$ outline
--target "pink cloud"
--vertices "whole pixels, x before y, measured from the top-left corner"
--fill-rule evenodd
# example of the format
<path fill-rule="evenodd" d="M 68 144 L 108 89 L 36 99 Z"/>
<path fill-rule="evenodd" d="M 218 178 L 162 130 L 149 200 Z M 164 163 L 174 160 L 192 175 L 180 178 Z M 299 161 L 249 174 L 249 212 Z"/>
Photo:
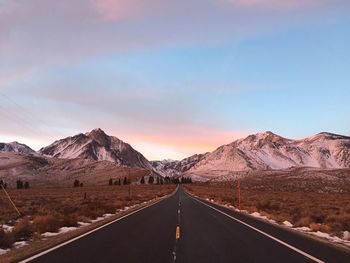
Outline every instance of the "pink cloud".
<path fill-rule="evenodd" d="M 97 12 L 98 12 L 102 19 L 111 21 L 120 20 L 129 17 L 133 16 L 137 10 L 138 4 L 137 6 L 137 1 L 133 0 L 126 1 L 120 0 L 92 0 L 91 2 L 94 8 L 96 8 Z"/>

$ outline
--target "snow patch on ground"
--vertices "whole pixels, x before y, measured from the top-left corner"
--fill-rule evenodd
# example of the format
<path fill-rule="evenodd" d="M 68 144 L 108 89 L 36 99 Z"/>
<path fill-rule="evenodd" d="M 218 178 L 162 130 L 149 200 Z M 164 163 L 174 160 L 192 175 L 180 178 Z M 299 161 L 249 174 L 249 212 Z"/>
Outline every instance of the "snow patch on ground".
<path fill-rule="evenodd" d="M 251 213 L 252 216 L 263 219 L 267 220 L 268 218 L 267 217 L 262 215 L 258 212 L 253 212 L 255 213 Z"/>
<path fill-rule="evenodd" d="M 104 218 L 108 218 L 115 215 L 115 214 L 108 213 L 103 215 Z"/>
<path fill-rule="evenodd" d="M 104 217 L 98 217 L 95 219 L 91 220 L 91 223 L 94 223 L 100 221 L 104 219 Z"/>
<path fill-rule="evenodd" d="M 293 227 L 293 223 L 292 225 L 289 221 L 284 221 L 283 224 L 284 225 L 288 227 Z"/>
<path fill-rule="evenodd" d="M 311 234 L 319 237 L 324 238 L 333 242 L 346 244 L 349 245 L 350 245 L 350 241 L 347 241 L 336 236 L 332 236 L 327 233 L 322 232 L 318 231 L 316 232 L 308 232 Z"/>
<path fill-rule="evenodd" d="M 61 227 L 58 232 L 59 232 L 59 234 L 65 233 L 78 229 L 78 227 Z"/>
<path fill-rule="evenodd" d="M 9 226 L 11 225 L 2 224 L 4 225 L 0 225 L 0 228 L 4 230 L 6 232 L 12 232 L 12 231 L 14 227 L 15 226 Z"/>
<path fill-rule="evenodd" d="M 50 237 L 55 236 L 61 234 L 57 232 L 53 233 L 54 232 L 44 232 L 46 233 L 42 233 L 41 236 L 46 237 Z"/>
<path fill-rule="evenodd" d="M 139 205 L 133 205 L 129 207 L 127 206 L 122 209 L 118 210 L 115 214 L 108 213 L 96 218 L 97 219 L 91 220 L 89 221 L 91 222 L 78 222 L 78 227 L 62 227 L 57 231 L 59 232 L 46 232 L 41 234 L 42 237 L 46 238 L 55 236 L 69 232 L 77 229 L 83 227 L 90 225 L 93 223 L 101 221 L 105 219 L 113 216 L 117 214 L 117 212 L 121 212 L 126 211 Z M 20 242 L 16 242 L 13 244 L 13 248 L 19 248 L 24 246 L 28 244 L 28 242 L 26 241 L 18 241 Z M 0 226 L 0 228 L 4 230 L 6 232 L 11 232 L 14 228 L 15 227 L 4 224 Z M 1 255 L 5 254 L 11 250 L 12 249 L 1 249 L 0 247 L 0 255 Z M 144 204 L 150 203 L 156 200 L 158 199 L 156 198 L 149 201 L 146 201 L 142 203 Z"/>
<path fill-rule="evenodd" d="M 258 218 L 268 221 L 271 223 L 277 224 L 276 223 L 276 221 L 268 218 L 268 217 L 265 216 L 260 214 L 259 212 L 254 212 L 249 215 L 256 217 L 257 218 Z M 248 213 L 247 211 L 243 210 L 235 209 L 235 211 L 240 212 L 244 212 Z"/>
<path fill-rule="evenodd" d="M 78 225 L 81 227 L 90 225 L 92 223 L 84 222 L 78 222 Z"/>
<path fill-rule="evenodd" d="M 10 249 L 1 249 L 0 247 L 0 255 L 6 254 L 6 253 L 10 251 Z"/>
<path fill-rule="evenodd" d="M 297 227 L 293 229 L 301 231 L 305 232 L 309 232 L 312 230 L 308 227 Z"/>
<path fill-rule="evenodd" d="M 299 231 L 311 234 L 328 240 L 332 242 L 345 244 L 346 245 L 350 246 L 350 232 L 348 231 L 344 231 L 343 234 L 343 238 L 340 238 L 336 236 L 332 236 L 327 233 L 322 232 L 318 231 L 313 233 L 309 227 L 293 227 L 293 224 L 288 221 L 284 221 L 282 224 L 285 226 L 290 228 L 296 231 Z M 216 203 L 218 205 L 222 205 L 231 209 L 238 212 L 243 213 L 249 214 L 254 217 L 262 219 L 274 224 L 279 224 L 274 220 L 270 219 L 266 216 L 262 215 L 258 212 L 249 213 L 248 211 L 244 210 L 240 210 L 235 207 L 231 205 L 226 204 L 224 205 L 220 203 L 216 202 L 212 199 L 210 200 L 206 197 L 206 201 L 209 201 Z"/>
<path fill-rule="evenodd" d="M 17 241 L 19 242 L 15 242 L 14 245 L 15 248 L 19 248 L 24 246 L 28 244 L 28 242 L 26 241 Z"/>

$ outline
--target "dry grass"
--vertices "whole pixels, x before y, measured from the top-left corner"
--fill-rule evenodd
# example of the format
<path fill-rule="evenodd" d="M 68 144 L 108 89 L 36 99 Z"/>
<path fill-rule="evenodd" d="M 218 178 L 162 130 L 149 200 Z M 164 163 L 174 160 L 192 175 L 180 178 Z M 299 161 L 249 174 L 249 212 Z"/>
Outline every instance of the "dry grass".
<path fill-rule="evenodd" d="M 0 223 L 15 224 L 12 233 L 6 233 L 0 229 L 0 248 L 8 248 L 14 242 L 38 236 L 39 233 L 50 232 L 56 232 L 60 227 L 67 226 L 77 226 L 79 221 L 86 222 L 107 213 L 114 213 L 119 209 L 148 201 L 155 198 L 169 194 L 175 189 L 175 185 L 131 185 L 129 194 L 129 186 L 114 186 L 81 187 L 77 188 L 70 187 L 68 188 L 33 188 L 25 190 L 9 189 L 8 191 L 21 213 L 21 218 L 19 218 L 13 208 L 7 200 L 3 192 L 0 193 Z"/>
<path fill-rule="evenodd" d="M 296 187 L 286 190 L 282 182 L 279 188 L 275 183 L 274 187 L 270 187 L 271 182 L 265 184 L 261 180 L 258 189 L 252 187 L 251 178 L 250 179 L 241 181 L 241 208 L 250 212 L 258 212 L 278 222 L 290 221 L 294 226 L 304 226 L 308 227 L 313 231 L 321 231 L 337 235 L 343 237 L 343 231 L 350 231 L 350 192 L 341 191 L 343 193 L 319 191 L 320 189 L 311 187 L 306 191 L 301 188 Z M 197 184 L 187 185 L 186 189 L 192 193 L 203 198 L 213 199 L 218 202 L 238 206 L 236 183 L 224 183 Z M 291 182 L 288 182 L 289 187 Z"/>

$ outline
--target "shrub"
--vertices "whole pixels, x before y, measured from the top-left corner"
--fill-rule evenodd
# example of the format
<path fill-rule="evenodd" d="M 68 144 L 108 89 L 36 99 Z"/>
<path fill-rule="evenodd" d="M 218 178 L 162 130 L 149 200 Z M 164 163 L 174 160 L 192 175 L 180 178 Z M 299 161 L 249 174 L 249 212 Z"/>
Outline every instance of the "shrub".
<path fill-rule="evenodd" d="M 75 187 L 79 187 L 80 183 L 80 181 L 76 179 L 77 180 L 74 180 L 73 186 Z"/>
<path fill-rule="evenodd" d="M 16 241 L 19 240 L 27 240 L 31 237 L 33 233 L 33 229 L 28 218 L 23 218 L 16 223 L 13 230 L 14 237 Z"/>
<path fill-rule="evenodd" d="M 143 175 L 140 182 L 141 184 L 145 184 L 145 179 Z"/>
<path fill-rule="evenodd" d="M 321 224 L 311 223 L 310 225 L 310 229 L 315 232 L 319 231 L 321 232 L 330 233 L 331 228 L 327 225 Z"/>
<path fill-rule="evenodd" d="M 5 248 L 3 249 L 10 248 L 11 248 L 15 240 L 13 234 L 14 233 L 8 233 L 1 229 L 0 230 L 0 248 Z"/>
<path fill-rule="evenodd" d="M 77 214 L 67 214 L 69 215 L 65 215 L 62 221 L 62 225 L 64 226 L 71 227 L 77 227 L 78 225 L 78 219 Z"/>
<path fill-rule="evenodd" d="M 311 218 L 314 222 L 319 223 L 323 223 L 325 221 L 326 215 L 321 211 L 312 211 L 310 215 Z"/>
<path fill-rule="evenodd" d="M 23 189 L 23 182 L 21 180 L 17 180 L 16 183 L 17 190 L 18 189 Z"/>
<path fill-rule="evenodd" d="M 36 216 L 33 221 L 33 226 L 35 230 L 36 231 L 40 233 L 49 232 L 57 232 L 60 226 L 59 221 L 57 218 L 50 214 L 48 215 L 44 215 Z"/>

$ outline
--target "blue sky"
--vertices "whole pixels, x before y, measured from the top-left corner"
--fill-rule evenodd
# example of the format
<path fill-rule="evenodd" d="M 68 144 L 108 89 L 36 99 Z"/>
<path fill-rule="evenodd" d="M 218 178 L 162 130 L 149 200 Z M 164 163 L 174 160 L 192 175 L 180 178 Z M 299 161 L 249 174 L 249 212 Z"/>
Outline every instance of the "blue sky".
<path fill-rule="evenodd" d="M 98 127 L 128 142 L 151 159 L 173 158 L 178 159 L 197 153 L 213 150 L 220 145 L 252 133 L 269 130 L 289 138 L 301 138 L 325 131 L 350 135 L 349 107 L 350 91 L 350 5 L 345 1 L 310 0 L 303 3 L 291 0 L 281 3 L 274 0 L 248 0 L 190 1 L 186 4 L 152 0 L 147 0 L 148 5 L 154 5 L 155 9 L 141 8 L 138 1 L 104 0 L 71 2 L 70 10 L 63 0 L 56 8 L 57 14 L 47 16 L 37 12 L 39 6 L 50 4 L 37 1 L 5 1 L 0 1 L 0 113 L 0 141 L 18 140 L 37 149 L 50 143 L 54 140 Z"/>

